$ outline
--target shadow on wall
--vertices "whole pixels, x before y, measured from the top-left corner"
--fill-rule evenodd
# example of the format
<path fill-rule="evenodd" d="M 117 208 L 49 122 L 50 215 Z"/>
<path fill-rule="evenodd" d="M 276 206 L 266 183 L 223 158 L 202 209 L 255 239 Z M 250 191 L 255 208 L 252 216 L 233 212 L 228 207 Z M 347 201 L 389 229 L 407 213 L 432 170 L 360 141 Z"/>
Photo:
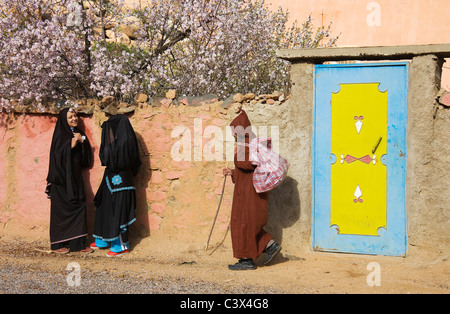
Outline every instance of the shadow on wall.
<path fill-rule="evenodd" d="M 283 239 L 283 229 L 288 228 L 295 224 L 299 220 L 301 207 L 299 194 L 297 186 L 298 186 L 298 182 L 291 177 L 287 177 L 282 184 L 270 192 L 268 208 L 269 206 L 267 230 L 272 236 L 277 243 L 282 243 Z"/>
<path fill-rule="evenodd" d="M 146 190 L 151 179 L 152 174 L 150 162 L 150 154 L 143 138 L 141 134 L 135 131 L 140 151 L 141 163 L 138 173 L 135 178 L 136 196 L 137 207 L 136 214 L 137 221 L 130 226 L 130 234 L 135 240 L 131 242 L 133 246 L 137 245 L 140 239 L 145 238 L 150 236 L 149 215 L 149 205 L 147 201 L 147 197 Z"/>

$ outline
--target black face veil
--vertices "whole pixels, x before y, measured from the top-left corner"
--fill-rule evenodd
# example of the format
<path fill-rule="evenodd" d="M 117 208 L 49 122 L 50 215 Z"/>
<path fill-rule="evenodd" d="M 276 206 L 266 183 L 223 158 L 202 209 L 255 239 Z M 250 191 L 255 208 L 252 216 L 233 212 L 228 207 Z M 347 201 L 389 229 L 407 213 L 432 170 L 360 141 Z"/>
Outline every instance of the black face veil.
<path fill-rule="evenodd" d="M 99 155 L 103 166 L 105 166 L 113 172 L 119 172 L 126 169 L 131 169 L 135 176 L 141 163 L 139 154 L 139 150 L 136 135 L 129 120 L 125 115 L 120 114 L 110 117 L 102 126 L 102 138 Z"/>

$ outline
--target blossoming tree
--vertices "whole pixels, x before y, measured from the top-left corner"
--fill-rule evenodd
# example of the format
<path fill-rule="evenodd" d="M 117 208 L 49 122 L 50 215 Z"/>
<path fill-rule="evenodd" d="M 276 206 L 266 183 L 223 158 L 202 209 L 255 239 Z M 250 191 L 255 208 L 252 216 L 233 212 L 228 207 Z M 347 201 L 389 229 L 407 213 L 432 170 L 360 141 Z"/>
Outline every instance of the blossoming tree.
<path fill-rule="evenodd" d="M 288 13 L 280 8 L 274 12 L 270 11 L 262 0 L 149 0 L 136 7 L 128 8 L 116 1 L 100 0 L 0 0 L 0 110 L 7 110 L 14 104 L 33 106 L 43 109 L 49 101 L 86 97 L 104 97 L 110 95 L 128 102 L 138 91 L 152 95 L 159 94 L 171 87 L 187 95 L 195 95 L 212 93 L 224 98 L 233 93 L 240 92 L 269 93 L 276 89 L 284 89 L 289 83 L 289 65 L 275 57 L 275 50 L 281 48 L 318 47 L 323 41 L 325 46 L 334 45 L 336 38 L 330 37 L 330 27 L 313 30 L 313 22 L 309 16 L 301 26 L 295 24 L 287 28 Z"/>

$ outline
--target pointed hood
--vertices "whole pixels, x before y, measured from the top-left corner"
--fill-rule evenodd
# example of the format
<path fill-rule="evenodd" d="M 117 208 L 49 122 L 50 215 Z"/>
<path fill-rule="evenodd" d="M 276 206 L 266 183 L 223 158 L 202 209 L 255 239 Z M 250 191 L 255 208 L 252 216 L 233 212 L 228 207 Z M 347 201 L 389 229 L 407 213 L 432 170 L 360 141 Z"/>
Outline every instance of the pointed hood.
<path fill-rule="evenodd" d="M 241 109 L 241 113 L 232 121 L 230 125 L 232 128 L 232 135 L 236 134 L 239 140 L 244 138 L 249 141 L 250 141 L 257 136 L 252 132 L 251 127 L 251 123 L 245 111 Z"/>

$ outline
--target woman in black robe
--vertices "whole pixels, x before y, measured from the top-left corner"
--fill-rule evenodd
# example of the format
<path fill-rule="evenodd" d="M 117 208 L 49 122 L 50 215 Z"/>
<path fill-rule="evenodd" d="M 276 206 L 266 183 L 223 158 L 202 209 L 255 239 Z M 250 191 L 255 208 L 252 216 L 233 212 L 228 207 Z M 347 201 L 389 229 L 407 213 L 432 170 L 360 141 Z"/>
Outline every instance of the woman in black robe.
<path fill-rule="evenodd" d="M 113 256 L 129 253 L 128 228 L 136 219 L 135 217 L 136 211 L 136 199 L 135 188 L 133 182 L 135 176 L 141 163 L 139 155 L 139 150 L 136 135 L 127 116 L 119 114 L 112 117 L 102 125 L 102 139 L 100 149 L 100 158 L 102 166 L 106 166 L 102 182 L 94 199 L 96 210 L 94 233 L 95 242 L 91 244 L 91 248 L 105 248 L 110 247 L 110 251 L 106 255 Z"/>
<path fill-rule="evenodd" d="M 46 192 L 51 201 L 50 226 L 50 235 L 51 249 L 58 253 L 68 253 L 69 251 L 76 251 L 91 252 L 92 250 L 85 247 L 85 243 L 87 234 L 86 201 L 85 188 L 81 172 L 83 167 L 90 167 L 92 160 L 92 153 L 90 143 L 83 131 L 77 128 L 78 124 L 78 117 L 75 111 L 71 108 L 67 108 L 60 111 L 53 135 L 50 153 L 50 158 Z"/>

